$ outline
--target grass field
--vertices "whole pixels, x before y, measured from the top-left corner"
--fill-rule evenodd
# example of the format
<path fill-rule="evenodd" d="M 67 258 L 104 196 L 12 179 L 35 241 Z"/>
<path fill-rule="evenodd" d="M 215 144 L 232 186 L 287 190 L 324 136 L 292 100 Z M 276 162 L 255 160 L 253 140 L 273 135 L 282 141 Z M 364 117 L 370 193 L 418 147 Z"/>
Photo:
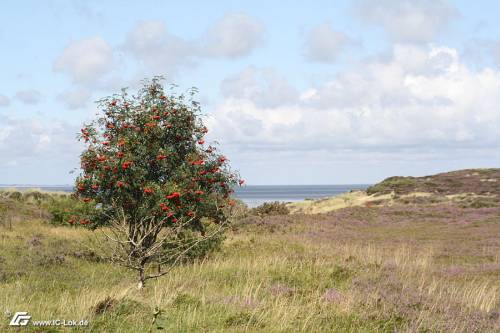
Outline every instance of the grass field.
<path fill-rule="evenodd" d="M 201 261 L 176 267 L 171 274 L 147 284 L 145 289 L 137 291 L 135 276 L 132 272 L 99 260 L 87 247 L 92 232 L 84 229 L 50 225 L 37 215 L 36 209 L 16 210 L 21 215 L 11 223 L 0 224 L 0 312 L 5 314 L 0 323 L 0 332 L 68 332 L 72 331 L 105 332 L 395 332 L 494 332 L 499 330 L 499 242 L 500 207 L 469 208 L 450 202 L 438 204 L 393 204 L 389 206 L 353 206 L 323 214 L 262 216 L 250 216 L 235 223 L 221 252 Z M 84 328 L 36 328 L 32 326 L 14 329 L 7 325 L 15 311 L 28 311 L 33 320 L 64 319 L 87 319 L 91 324 Z"/>

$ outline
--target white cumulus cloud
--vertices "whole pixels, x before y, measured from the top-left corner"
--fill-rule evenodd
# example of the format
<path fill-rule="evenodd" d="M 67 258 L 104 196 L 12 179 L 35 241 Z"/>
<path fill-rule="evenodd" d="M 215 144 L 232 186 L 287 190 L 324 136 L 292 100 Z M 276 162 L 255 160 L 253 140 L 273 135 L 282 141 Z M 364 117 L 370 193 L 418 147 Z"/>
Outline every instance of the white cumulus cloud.
<path fill-rule="evenodd" d="M 91 95 L 90 91 L 83 89 L 73 89 L 75 90 L 66 91 L 58 95 L 58 99 L 66 105 L 66 107 L 73 110 L 85 107 L 90 99 Z"/>
<path fill-rule="evenodd" d="M 147 70 L 160 74 L 173 74 L 177 72 L 180 67 L 193 64 L 193 58 L 195 54 L 195 50 L 194 46 L 191 42 L 176 36 L 167 31 L 166 27 L 163 22 L 157 21 L 148 21 L 137 24 L 128 34 L 123 49 L 146 67 Z"/>
<path fill-rule="evenodd" d="M 203 52 L 208 56 L 219 57 L 235 58 L 247 55 L 263 42 L 264 27 L 259 21 L 252 17 L 241 13 L 232 13 L 224 16 L 211 27 L 202 38 L 201 42 L 205 44 Z"/>
<path fill-rule="evenodd" d="M 357 5 L 356 12 L 361 19 L 367 23 L 381 26 L 387 33 L 393 41 L 400 42 L 425 42 L 432 41 L 440 32 L 446 28 L 452 19 L 458 15 L 458 10 L 445 0 L 382 0 L 376 1 L 364 0 L 360 0 Z"/>
<path fill-rule="evenodd" d="M 393 49 L 391 57 L 385 60 L 369 61 L 358 67 L 341 72 L 330 80 L 304 90 L 292 104 L 285 100 L 280 103 L 261 103 L 259 93 L 264 92 L 269 82 L 263 82 L 261 90 L 250 83 L 250 92 L 232 93 L 216 107 L 209 120 L 214 129 L 213 135 L 222 141 L 248 148 L 288 151 L 298 150 L 337 151 L 344 149 L 377 152 L 462 149 L 476 149 L 480 147 L 499 147 L 500 137 L 500 71 L 489 68 L 474 71 L 463 64 L 456 49 L 436 46 L 420 47 L 412 45 L 396 44 Z"/>
<path fill-rule="evenodd" d="M 285 77 L 282 76 L 274 70 L 269 68 L 263 69 L 250 66 L 236 74 L 228 77 L 221 82 L 221 92 L 227 98 L 250 100 L 258 106 L 263 107 L 271 107 L 293 103 L 297 101 L 297 90 L 289 84 Z"/>
<path fill-rule="evenodd" d="M 304 45 L 304 49 L 305 57 L 310 61 L 316 62 L 331 63 L 336 61 L 341 53 L 350 45 L 354 42 L 343 32 L 333 30 L 330 24 L 325 23 L 312 28 L 308 33 Z"/>
<path fill-rule="evenodd" d="M 9 116 L 0 117 L 0 166 L 5 165 L 10 165 L 14 162 L 19 164 L 35 166 L 45 160 L 64 161 L 70 159 L 74 160 L 78 155 L 80 146 L 76 139 L 78 128 L 63 122 L 58 121 L 44 122 L 42 120 L 33 118 L 29 119 Z"/>
<path fill-rule="evenodd" d="M 82 84 L 93 85 L 98 83 L 116 67 L 116 60 L 113 54 L 113 49 L 105 40 L 98 36 L 71 42 L 63 51 L 61 55 L 55 60 L 53 67 L 56 72 L 60 72 L 68 74 L 76 84 Z"/>

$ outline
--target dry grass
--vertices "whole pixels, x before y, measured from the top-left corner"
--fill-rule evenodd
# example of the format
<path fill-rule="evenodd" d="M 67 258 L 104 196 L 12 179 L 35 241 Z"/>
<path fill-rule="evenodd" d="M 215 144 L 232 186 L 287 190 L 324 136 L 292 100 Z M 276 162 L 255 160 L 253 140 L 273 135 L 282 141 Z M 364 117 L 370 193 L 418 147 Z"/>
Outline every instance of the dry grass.
<path fill-rule="evenodd" d="M 397 203 L 390 207 L 367 207 L 360 205 L 337 210 L 328 214 L 253 217 L 236 224 L 222 251 L 209 259 L 176 267 L 171 274 L 150 283 L 141 291 L 135 290 L 135 278 L 131 272 L 98 260 L 84 251 L 91 232 L 81 228 L 56 227 L 36 219 L 16 221 L 12 227 L 0 226 L 0 312 L 28 311 L 36 319 L 88 319 L 92 325 L 83 331 L 94 332 L 154 332 L 160 325 L 168 332 L 425 332 L 493 332 L 499 329 L 499 242 L 497 238 L 500 208 L 465 209 L 455 205 L 404 206 Z M 0 322 L 0 332 L 18 331 L 7 327 L 8 319 L 6 315 Z M 52 328 L 52 332 L 76 330 L 72 328 Z"/>

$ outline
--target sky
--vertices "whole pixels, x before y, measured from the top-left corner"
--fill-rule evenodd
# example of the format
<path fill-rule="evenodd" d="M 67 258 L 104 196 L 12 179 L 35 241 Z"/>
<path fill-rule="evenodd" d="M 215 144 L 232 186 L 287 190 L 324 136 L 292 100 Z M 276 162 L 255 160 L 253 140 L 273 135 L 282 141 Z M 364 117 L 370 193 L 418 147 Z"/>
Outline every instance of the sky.
<path fill-rule="evenodd" d="M 0 5 L 0 184 L 73 184 L 83 146 L 75 138 L 83 123 L 92 120 L 98 110 L 94 101 L 120 91 L 123 86 L 133 92 L 144 78 L 163 74 L 166 84 L 176 83 L 178 93 L 197 86 L 210 141 L 217 141 L 232 165 L 249 184 L 371 184 L 393 175 L 420 176 L 457 169 L 500 166 L 500 1 L 397 0 L 321 1 L 146 1 L 39 1 L 5 0 Z"/>

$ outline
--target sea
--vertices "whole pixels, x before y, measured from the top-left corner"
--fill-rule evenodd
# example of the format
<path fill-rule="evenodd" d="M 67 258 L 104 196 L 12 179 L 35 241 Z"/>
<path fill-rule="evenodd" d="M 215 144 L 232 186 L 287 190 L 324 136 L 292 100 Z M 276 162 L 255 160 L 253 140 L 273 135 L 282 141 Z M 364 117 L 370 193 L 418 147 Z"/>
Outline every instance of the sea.
<path fill-rule="evenodd" d="M 308 199 L 317 199 L 334 196 L 354 190 L 365 190 L 371 184 L 349 184 L 345 185 L 246 185 L 235 189 L 235 198 L 242 200 L 248 207 L 255 207 L 266 202 L 280 201 L 281 202 L 291 202 L 302 201 Z M 59 186 L 55 185 L 50 186 L 46 185 L 0 185 L 0 188 L 15 188 L 19 189 L 38 188 L 47 191 L 58 191 L 69 192 L 73 191 L 73 187 L 66 185 Z"/>

